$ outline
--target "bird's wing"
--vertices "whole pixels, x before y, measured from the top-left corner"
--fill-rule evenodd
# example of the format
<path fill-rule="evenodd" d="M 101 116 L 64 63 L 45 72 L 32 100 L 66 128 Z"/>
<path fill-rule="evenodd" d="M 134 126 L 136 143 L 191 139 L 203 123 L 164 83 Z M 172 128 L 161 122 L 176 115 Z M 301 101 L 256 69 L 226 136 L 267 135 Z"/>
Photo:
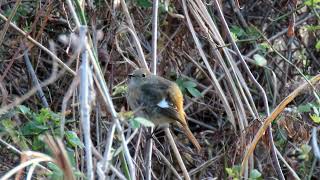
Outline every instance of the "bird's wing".
<path fill-rule="evenodd" d="M 148 82 L 144 84 L 141 86 L 141 90 L 145 96 L 143 101 L 148 103 L 144 104 L 153 108 L 154 108 L 153 111 L 157 111 L 156 112 L 169 117 L 170 118 L 174 119 L 180 122 L 181 118 L 179 114 L 178 109 L 176 105 L 177 103 L 175 98 L 173 98 L 175 93 L 170 91 L 171 90 L 172 82 L 162 83 L 159 81 L 156 82 Z"/>

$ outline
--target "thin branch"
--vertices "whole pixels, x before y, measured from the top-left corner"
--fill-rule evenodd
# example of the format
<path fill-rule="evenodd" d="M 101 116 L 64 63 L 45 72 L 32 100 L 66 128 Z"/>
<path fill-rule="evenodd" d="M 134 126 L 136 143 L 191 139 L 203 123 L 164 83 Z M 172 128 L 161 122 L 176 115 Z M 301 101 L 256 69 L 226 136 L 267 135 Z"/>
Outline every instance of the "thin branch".
<path fill-rule="evenodd" d="M 22 153 L 24 152 L 22 152 L 10 144 L 0 138 L 0 143 L 5 144 L 3 145 L 7 146 L 7 149 L 12 149 L 14 152 L 19 154 L 20 156 Z M 45 167 L 40 164 L 37 165 L 46 171 L 46 172 L 51 173 L 51 171 Z"/>
<path fill-rule="evenodd" d="M 89 86 L 89 79 L 87 78 L 93 78 L 89 76 L 88 70 L 90 72 L 89 65 L 86 49 L 82 54 L 82 64 L 80 68 L 80 106 L 81 112 L 80 110 L 81 117 L 81 121 L 83 132 L 85 144 L 85 153 L 86 163 L 87 177 L 89 180 L 93 180 L 94 179 L 93 166 L 92 151 L 92 147 L 90 132 L 90 117 Z"/>
<path fill-rule="evenodd" d="M 243 173 L 243 169 L 249 158 L 249 156 L 251 156 L 256 146 L 260 139 L 263 135 L 269 126 L 278 116 L 291 101 L 296 97 L 305 89 L 311 85 L 313 85 L 319 81 L 320 81 L 320 74 L 319 74 L 315 76 L 307 82 L 306 82 L 297 88 L 284 99 L 273 111 L 265 120 L 262 125 L 259 129 L 251 143 L 248 147 L 248 148 L 242 161 L 241 170 L 241 174 Z"/>
<path fill-rule="evenodd" d="M 313 14 L 308 14 L 307 16 L 302 18 L 295 23 L 294 26 L 295 27 L 302 25 L 303 23 L 312 18 L 316 16 Z M 273 36 L 267 39 L 269 40 L 267 41 L 271 41 L 270 42 L 287 33 L 288 32 L 288 28 L 285 28 L 285 29 L 279 32 Z M 253 55 L 262 48 L 258 47 L 254 49 L 245 55 L 245 56 L 249 57 Z"/>
<path fill-rule="evenodd" d="M 152 25 L 152 67 L 152 71 L 155 76 L 157 73 L 157 38 L 158 30 L 157 32 L 158 26 L 158 4 L 159 4 L 158 0 L 153 0 L 153 6 Z M 153 139 L 151 138 L 149 138 L 148 142 L 147 140 L 146 156 L 145 160 L 146 162 L 146 166 L 145 164 L 146 170 L 146 180 L 151 180 L 152 176 L 151 177 L 152 167 L 152 153 Z M 152 134 L 154 130 L 152 126 L 150 129 L 150 133 Z"/>
<path fill-rule="evenodd" d="M 29 169 L 26 179 L 27 180 L 31 180 L 32 178 L 33 173 L 38 164 L 39 163 L 34 163 L 34 165 L 33 163 Z"/>
<path fill-rule="evenodd" d="M 170 162 L 165 156 L 165 155 L 162 154 L 160 150 L 159 151 L 156 147 L 152 148 L 156 151 L 157 155 L 159 155 L 162 161 L 163 160 L 164 162 L 169 168 L 173 173 L 177 179 L 182 180 L 181 176 L 179 174 L 174 167 Z"/>
<path fill-rule="evenodd" d="M 22 0 L 17 0 L 12 11 L 11 12 L 8 19 L 5 24 L 0 34 L 0 46 L 2 45 L 5 35 L 10 25 L 11 20 L 12 20 L 16 13 Z"/>
<path fill-rule="evenodd" d="M 136 179 L 135 173 L 135 169 L 128 147 L 126 143 L 125 137 L 123 133 L 123 130 L 118 119 L 116 110 L 115 109 L 107 86 L 103 76 L 97 59 L 92 50 L 90 45 L 87 40 L 85 47 L 87 51 L 94 70 L 96 75 L 96 84 L 99 84 L 101 88 L 99 88 L 99 89 L 104 101 L 106 104 L 110 113 L 111 113 L 112 118 L 114 121 L 119 134 L 120 134 L 122 145 L 124 149 L 124 153 L 129 167 L 130 173 L 132 180 Z M 76 14 L 73 14 L 73 17 L 76 22 L 78 29 L 80 24 Z M 72 8 L 74 9 L 72 4 L 70 0 L 68 0 L 68 4 L 70 9 Z"/>
<path fill-rule="evenodd" d="M 22 163 L 12 169 L 8 172 L 2 177 L 0 179 L 3 180 L 8 180 L 11 176 L 28 166 L 33 164 L 37 164 L 41 162 L 54 162 L 54 159 L 44 154 L 40 153 L 38 153 L 30 151 L 28 151 L 21 153 L 24 155 L 29 156 L 31 157 L 35 155 L 37 157 L 35 158 L 30 160 Z"/>
<path fill-rule="evenodd" d="M 71 98 L 74 91 L 77 87 L 80 81 L 80 79 L 79 75 L 76 75 L 73 80 L 67 91 L 64 96 L 63 99 L 61 107 L 61 115 L 60 132 L 60 136 L 63 137 L 64 135 L 65 119 L 65 114 L 67 107 L 68 102 L 70 98 Z"/>
<path fill-rule="evenodd" d="M 127 26 L 123 26 L 118 30 L 117 34 L 125 32 L 129 32 L 131 35 L 133 39 L 133 41 L 137 50 L 139 57 L 140 58 L 138 62 L 139 62 L 140 67 L 142 67 L 148 69 L 148 66 L 146 61 L 144 55 L 139 39 L 135 32 L 130 28 Z"/>
<path fill-rule="evenodd" d="M 316 158 L 320 160 L 320 151 L 319 146 L 317 142 L 317 128 L 315 127 L 313 127 L 312 132 L 312 145 L 314 154 Z"/>
<path fill-rule="evenodd" d="M 291 168 L 291 167 L 282 156 L 280 152 L 279 153 L 278 149 L 276 149 L 276 152 L 279 158 L 284 164 L 286 167 L 287 165 L 287 167 L 292 175 L 293 175 L 293 178 L 294 176 L 296 180 L 300 180 L 299 176 L 296 174 L 295 170 Z"/>
<path fill-rule="evenodd" d="M 158 30 L 157 32 L 158 26 L 158 4 L 159 4 L 158 0 L 153 0 L 153 7 L 152 24 L 152 60 L 153 64 L 152 65 L 152 71 L 156 76 L 157 70 L 157 42 Z"/>
<path fill-rule="evenodd" d="M 183 8 L 185 16 L 186 17 L 188 26 L 199 52 L 201 57 L 205 64 L 208 70 L 212 80 L 214 82 L 215 86 L 217 89 L 218 95 L 219 95 L 227 113 L 229 121 L 233 124 L 234 127 L 236 127 L 235 122 L 235 118 L 234 118 L 232 110 L 226 97 L 222 92 L 224 92 L 223 91 L 207 59 L 200 43 L 198 37 L 197 37 L 193 26 L 190 19 L 186 3 L 186 0 L 182 0 L 183 4 Z"/>
<path fill-rule="evenodd" d="M 73 18 L 75 23 L 76 23 L 76 27 L 80 27 L 81 26 L 80 21 L 78 17 L 74 7 L 71 1 L 72 0 L 67 0 L 67 2 L 68 6 Z"/>
<path fill-rule="evenodd" d="M 32 65 L 29 58 L 28 54 L 28 50 L 26 47 L 26 50 L 24 52 L 24 59 L 28 70 L 31 76 L 32 80 L 34 86 L 38 88 L 37 93 L 38 97 L 41 101 L 44 107 L 47 108 L 49 107 L 47 100 L 41 87 L 40 88 L 40 84 L 33 67 L 32 66 Z"/>
<path fill-rule="evenodd" d="M 106 144 L 105 147 L 104 155 L 103 160 L 98 163 L 100 163 L 104 164 L 102 166 L 102 169 L 105 173 L 107 170 L 107 168 L 110 157 L 109 158 L 111 150 L 114 136 L 114 134 L 116 127 L 115 123 L 113 122 L 111 126 L 108 131 Z"/>
<path fill-rule="evenodd" d="M 56 61 L 70 73 L 73 75 L 77 74 L 70 68 L 60 59 L 53 53 L 48 49 L 41 44 L 35 40 L 30 36 L 14 24 L 11 22 L 10 21 L 10 26 L 14 28 L 16 30 L 21 34 L 24 36 L 26 36 L 28 40 L 36 45 L 41 49 L 44 51 L 53 58 L 54 61 Z M 8 20 L 5 16 L 0 13 L 0 18 L 4 20 L 4 21 L 8 21 Z"/>
<path fill-rule="evenodd" d="M 20 97 L 15 98 L 13 102 L 5 106 L 0 108 L 0 115 L 6 112 L 16 106 L 20 104 L 36 93 L 39 87 L 37 86 L 33 86 L 28 92 Z M 49 78 L 44 81 L 40 84 L 40 88 L 42 88 L 54 82 L 62 76 L 66 71 L 66 69 L 62 69 L 59 73 L 57 73 L 58 71 L 57 62 L 55 61 L 53 61 L 53 66 L 51 74 Z M 51 41 L 50 43 L 52 43 Z M 51 54 L 53 54 L 52 52 Z"/>
<path fill-rule="evenodd" d="M 263 88 L 257 81 L 251 72 L 250 69 L 244 59 L 239 49 L 231 35 L 231 33 L 228 26 L 226 21 L 225 20 L 224 16 L 219 3 L 217 0 L 214 0 L 215 6 L 216 6 L 223 25 L 225 30 L 227 30 L 227 32 L 228 38 L 236 52 L 241 61 L 243 66 L 244 66 L 246 71 L 249 76 L 249 77 L 258 88 L 261 93 L 263 100 L 266 114 L 267 114 L 268 117 L 270 114 L 269 106 L 268 104 L 268 100 L 265 92 Z M 271 154 L 274 164 L 275 168 L 279 178 L 283 180 L 285 179 L 281 169 L 281 167 L 277 158 L 276 152 L 276 148 L 273 139 L 271 125 L 268 127 L 269 141 L 271 145 Z"/>
<path fill-rule="evenodd" d="M 186 180 L 190 180 L 190 177 L 187 170 L 185 165 L 182 159 L 178 149 L 173 138 L 173 136 L 172 136 L 170 131 L 168 127 L 167 126 L 164 130 L 166 135 L 168 138 L 170 144 L 172 148 L 176 158 L 177 158 L 178 163 L 183 173 L 184 177 Z"/>
<path fill-rule="evenodd" d="M 222 157 L 223 157 L 222 155 L 218 155 L 214 157 L 205 162 L 194 169 L 193 168 L 190 172 L 190 175 L 196 174 L 197 172 L 201 171 L 206 168 L 213 164 L 215 162 Z"/>

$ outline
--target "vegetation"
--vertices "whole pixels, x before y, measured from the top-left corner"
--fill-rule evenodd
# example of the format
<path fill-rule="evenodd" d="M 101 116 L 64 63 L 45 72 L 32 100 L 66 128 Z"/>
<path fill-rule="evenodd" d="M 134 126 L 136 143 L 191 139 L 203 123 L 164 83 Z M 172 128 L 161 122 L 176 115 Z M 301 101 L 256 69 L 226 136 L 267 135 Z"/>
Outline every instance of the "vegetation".
<path fill-rule="evenodd" d="M 190 0 L 173 1 L 129 0 L 94 0 L 39 1 L 5 0 L 0 3 L 0 179 L 92 179 L 235 179 L 316 179 L 320 176 L 318 134 L 320 120 L 319 75 L 320 61 L 320 0 L 267 1 L 259 0 L 239 1 L 235 0 L 223 1 L 214 0 L 210 1 Z M 199 154 L 177 124 L 171 124 L 170 130 L 157 128 L 147 119 L 137 116 L 128 107 L 125 96 L 127 90 L 126 77 L 137 67 L 148 67 L 153 72 L 177 83 L 184 95 L 184 104 L 190 128 L 203 148 Z"/>

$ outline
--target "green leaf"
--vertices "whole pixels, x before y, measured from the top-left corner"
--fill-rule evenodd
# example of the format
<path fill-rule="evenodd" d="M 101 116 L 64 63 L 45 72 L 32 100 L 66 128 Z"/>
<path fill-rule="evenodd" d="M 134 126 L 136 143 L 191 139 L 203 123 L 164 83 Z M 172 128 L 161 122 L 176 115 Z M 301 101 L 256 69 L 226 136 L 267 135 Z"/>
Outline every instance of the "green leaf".
<path fill-rule="evenodd" d="M 36 121 L 42 124 L 47 122 L 48 120 L 52 118 L 51 113 L 51 111 L 47 108 L 42 108 L 40 111 L 40 113 L 36 115 Z"/>
<path fill-rule="evenodd" d="M 320 3 L 320 0 L 308 0 L 304 2 L 305 5 L 310 6 L 314 8 L 318 8 L 319 6 L 316 4 Z"/>
<path fill-rule="evenodd" d="M 320 50 L 320 41 L 317 41 L 316 45 L 315 46 L 316 50 Z"/>
<path fill-rule="evenodd" d="M 267 60 L 263 56 L 259 54 L 255 54 L 253 57 L 254 61 L 255 59 L 255 64 L 261 67 L 263 67 L 267 65 Z"/>
<path fill-rule="evenodd" d="M 303 144 L 301 147 L 301 151 L 304 153 L 309 153 L 311 150 L 312 149 L 311 146 L 307 145 L 308 144 Z"/>
<path fill-rule="evenodd" d="M 45 146 L 42 140 L 40 140 L 39 136 L 35 136 L 33 139 L 32 144 L 32 150 L 37 151 L 38 151 L 44 148 Z"/>
<path fill-rule="evenodd" d="M 310 115 L 310 117 L 312 120 L 314 122 L 319 124 L 320 122 L 320 117 L 318 115 L 314 114 L 312 115 Z"/>
<path fill-rule="evenodd" d="M 234 175 L 233 169 L 231 168 L 226 168 L 226 171 L 229 176 L 233 177 Z"/>
<path fill-rule="evenodd" d="M 52 171 L 50 175 L 49 174 L 49 179 L 54 180 L 62 180 L 64 179 L 62 170 L 55 164 L 50 162 L 48 164 L 48 168 Z"/>
<path fill-rule="evenodd" d="M 132 121 L 135 121 L 144 126 L 149 127 L 154 127 L 155 126 L 153 122 L 145 118 L 141 117 L 136 117 L 132 119 L 134 120 Z"/>
<path fill-rule="evenodd" d="M 134 118 L 132 118 L 132 120 L 131 118 L 129 122 L 133 129 L 141 128 L 140 127 L 140 123 L 139 122 L 134 120 Z"/>
<path fill-rule="evenodd" d="M 16 126 L 16 123 L 13 121 L 9 119 L 5 119 L 0 122 L 3 126 L 6 133 L 5 135 L 9 135 L 12 139 L 21 149 L 25 150 L 29 149 L 27 144 L 27 140 L 19 131 L 15 130 Z"/>
<path fill-rule="evenodd" d="M 252 38 L 256 38 L 260 37 L 260 33 L 258 32 L 256 27 L 252 26 L 251 26 L 246 29 L 247 35 L 248 37 Z"/>
<path fill-rule="evenodd" d="M 195 82 L 191 81 L 184 81 L 183 84 L 184 87 L 187 88 L 192 88 L 197 86 L 197 84 Z"/>
<path fill-rule="evenodd" d="M 76 178 L 81 179 L 86 179 L 86 178 L 85 174 L 78 170 L 73 169 L 73 172 Z"/>
<path fill-rule="evenodd" d="M 240 166 L 238 165 L 233 166 L 235 167 L 230 168 L 226 168 L 226 171 L 229 176 L 234 180 L 239 180 L 240 174 Z"/>
<path fill-rule="evenodd" d="M 239 39 L 237 38 L 239 37 L 240 38 L 245 36 L 246 34 L 246 33 L 241 27 L 237 26 L 231 26 L 230 30 L 234 35 L 235 40 Z"/>
<path fill-rule="evenodd" d="M 238 40 L 239 42 L 239 40 L 236 34 L 232 32 L 231 31 L 231 36 L 233 40 L 237 42 Z"/>
<path fill-rule="evenodd" d="M 308 25 L 304 27 L 309 31 L 316 31 L 320 30 L 320 26 L 318 25 Z"/>
<path fill-rule="evenodd" d="M 276 141 L 275 142 L 276 146 L 281 148 L 285 147 L 285 146 L 288 142 L 287 138 L 288 138 L 287 134 L 284 129 L 280 128 L 278 128 L 276 132 L 275 137 Z"/>
<path fill-rule="evenodd" d="M 21 129 L 22 134 L 25 135 L 37 135 L 44 132 L 49 129 L 49 127 L 41 124 L 35 121 L 31 121 L 31 122 L 26 123 Z"/>
<path fill-rule="evenodd" d="M 184 85 L 183 86 L 184 80 L 183 78 L 178 78 L 177 80 L 176 78 L 176 83 L 179 87 L 182 93 L 185 94 L 186 91 Z"/>
<path fill-rule="evenodd" d="M 271 48 L 269 44 L 264 42 L 264 43 L 259 44 L 258 46 L 262 53 L 265 54 L 267 51 L 271 49 Z"/>
<path fill-rule="evenodd" d="M 164 3 L 159 2 L 159 12 L 161 13 L 165 13 L 169 11 L 168 5 L 167 7 Z"/>
<path fill-rule="evenodd" d="M 177 78 L 176 80 L 176 84 L 180 85 L 178 86 L 183 86 L 183 82 L 184 82 L 183 78 L 179 77 L 181 78 Z"/>
<path fill-rule="evenodd" d="M 20 17 L 31 17 L 27 15 L 30 13 L 31 10 L 32 12 L 33 8 L 30 8 L 22 3 L 21 4 L 18 8 L 15 16 L 13 17 L 12 21 L 16 23 L 17 23 L 18 20 L 22 18 Z M 8 17 L 11 13 L 12 9 L 10 8 L 6 8 L 4 12 L 4 14 Z"/>
<path fill-rule="evenodd" d="M 297 109 L 299 113 L 310 112 L 312 108 L 313 105 L 310 103 L 303 105 L 299 105 Z"/>
<path fill-rule="evenodd" d="M 198 85 L 195 82 L 187 80 L 181 79 L 183 78 L 178 78 L 176 81 L 176 82 L 180 88 L 183 94 L 184 94 L 186 90 L 193 96 L 196 97 L 201 97 L 202 95 L 199 90 L 198 91 L 195 87 Z"/>
<path fill-rule="evenodd" d="M 31 113 L 31 110 L 27 107 L 23 105 L 18 105 L 17 107 L 20 112 L 25 115 L 27 115 Z"/>
<path fill-rule="evenodd" d="M 113 91 L 112 94 L 112 96 L 120 95 L 124 95 L 127 91 L 128 89 L 127 85 L 119 85 L 121 86 L 116 86 Z"/>
<path fill-rule="evenodd" d="M 188 92 L 194 97 L 202 97 L 202 96 L 201 92 L 197 89 L 193 87 L 189 87 L 188 89 L 187 87 Z"/>
<path fill-rule="evenodd" d="M 306 144 L 303 144 L 298 150 L 300 154 L 298 157 L 300 159 L 306 161 L 308 161 L 310 157 L 309 158 L 309 153 L 310 153 L 312 148 L 310 148 L 312 147 Z"/>
<path fill-rule="evenodd" d="M 152 7 L 152 3 L 148 0 L 136 0 L 137 5 L 140 7 L 147 8 Z"/>
<path fill-rule="evenodd" d="M 70 163 L 72 167 L 76 167 L 76 166 L 75 151 L 72 149 L 67 147 L 66 150 L 68 157 Z"/>
<path fill-rule="evenodd" d="M 256 180 L 257 179 L 261 179 L 262 178 L 262 174 L 256 169 L 253 169 L 250 173 L 250 178 L 248 179 Z"/>
<path fill-rule="evenodd" d="M 4 127 L 5 129 L 9 130 L 13 130 L 15 126 L 15 125 L 14 121 L 13 121 L 9 119 L 4 119 L 6 120 L 2 120 L 1 123 Z"/>
<path fill-rule="evenodd" d="M 82 149 L 84 146 L 84 145 L 79 138 L 75 132 L 71 131 L 67 131 L 65 134 L 67 141 L 70 145 L 74 147 L 78 147 Z"/>

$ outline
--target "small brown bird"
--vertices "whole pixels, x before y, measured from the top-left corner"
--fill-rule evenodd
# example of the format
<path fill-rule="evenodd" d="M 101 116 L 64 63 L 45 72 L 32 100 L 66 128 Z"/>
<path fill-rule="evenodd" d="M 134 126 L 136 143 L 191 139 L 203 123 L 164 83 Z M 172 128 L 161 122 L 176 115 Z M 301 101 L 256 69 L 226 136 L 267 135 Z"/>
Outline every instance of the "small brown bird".
<path fill-rule="evenodd" d="M 147 69 L 138 69 L 129 74 L 129 81 L 128 86 L 127 101 L 129 105 L 132 110 L 137 110 L 137 115 L 144 117 L 152 121 L 155 125 L 159 125 L 161 126 L 169 123 L 178 122 L 182 125 L 184 132 L 188 138 L 198 150 L 198 153 L 201 149 L 200 145 L 190 130 L 187 123 L 185 116 L 186 116 L 183 107 L 183 97 L 182 93 L 177 84 L 159 76 L 154 75 L 150 73 Z"/>

